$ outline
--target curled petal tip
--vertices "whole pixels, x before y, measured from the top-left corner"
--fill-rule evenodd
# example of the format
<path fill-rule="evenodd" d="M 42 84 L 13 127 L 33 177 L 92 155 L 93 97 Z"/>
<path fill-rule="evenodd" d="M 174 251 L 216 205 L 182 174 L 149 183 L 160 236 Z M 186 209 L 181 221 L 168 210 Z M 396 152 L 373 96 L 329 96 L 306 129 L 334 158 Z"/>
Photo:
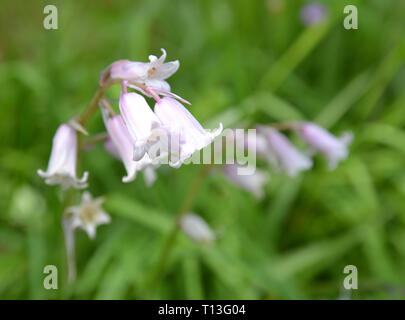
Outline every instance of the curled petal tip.
<path fill-rule="evenodd" d="M 89 174 L 88 170 L 87 172 L 86 170 L 83 174 L 82 178 L 78 180 L 80 183 L 83 183 L 87 181 Z"/>
<path fill-rule="evenodd" d="M 41 169 L 39 169 L 38 168 L 37 173 L 41 178 L 46 178 L 47 176 L 46 172 Z"/>
<path fill-rule="evenodd" d="M 124 183 L 128 183 L 133 181 L 134 179 L 135 181 L 136 175 L 136 171 L 135 173 L 128 175 L 122 178 L 122 182 Z"/>

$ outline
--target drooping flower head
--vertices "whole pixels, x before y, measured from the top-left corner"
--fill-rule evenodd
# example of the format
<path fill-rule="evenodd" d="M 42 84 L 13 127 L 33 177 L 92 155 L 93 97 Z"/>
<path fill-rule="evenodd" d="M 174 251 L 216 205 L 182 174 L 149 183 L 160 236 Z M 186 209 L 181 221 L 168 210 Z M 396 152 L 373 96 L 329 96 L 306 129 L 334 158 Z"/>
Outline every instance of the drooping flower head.
<path fill-rule="evenodd" d="M 138 171 L 144 170 L 149 167 L 153 169 L 157 167 L 148 156 L 147 154 L 143 154 L 138 160 L 134 160 L 134 150 L 135 142 L 134 137 L 130 132 L 128 127 L 124 120 L 122 115 L 116 115 L 110 116 L 108 112 L 105 108 L 102 108 L 104 122 L 108 133 L 108 138 L 105 144 L 106 150 L 114 156 L 122 161 L 127 171 L 127 175 L 122 181 L 126 183 L 134 180 Z M 155 179 L 151 179 L 152 175 L 149 171 L 146 181 L 147 183 L 152 184 Z M 134 132 L 143 131 L 139 127 L 135 127 Z"/>
<path fill-rule="evenodd" d="M 124 162 L 124 166 L 127 168 L 127 172 L 128 176 L 123 178 L 123 182 L 130 182 L 135 178 L 136 174 L 136 162 L 132 158 L 132 152 L 133 146 L 128 134 L 122 147 L 126 151 L 126 155 L 123 157 L 121 157 L 120 153 L 114 142 L 110 136 L 107 139 L 104 144 L 104 147 L 108 153 L 112 155 L 115 158 Z M 157 174 L 156 174 L 155 170 L 157 166 L 151 165 L 146 165 L 142 170 L 146 186 L 149 187 L 153 185 L 157 178 Z M 125 126 L 126 133 L 128 133 L 126 128 Z M 125 162 L 121 159 L 126 159 Z"/>
<path fill-rule="evenodd" d="M 130 80 L 138 82 L 148 86 L 167 91 L 170 91 L 170 86 L 165 80 L 175 73 L 179 67 L 179 60 L 169 62 L 165 62 L 166 56 L 166 51 L 162 49 L 162 56 L 159 58 L 151 54 L 149 57 L 150 62 L 140 62 L 125 60 L 115 61 L 108 69 L 110 78 L 115 79 L 119 79 Z M 105 76 L 106 71 L 101 74 L 100 82 Z"/>
<path fill-rule="evenodd" d="M 129 93 L 121 93 L 119 102 L 119 106 L 123 119 L 132 139 L 133 147 L 133 159 L 137 161 L 142 160 L 147 161 L 151 161 L 148 152 L 151 147 L 159 142 L 158 138 L 159 136 L 158 132 L 162 129 L 162 125 L 158 118 L 148 105 L 144 97 L 136 93 L 133 92 Z"/>
<path fill-rule="evenodd" d="M 219 124 L 219 128 L 211 132 L 204 129 L 201 125 L 185 107 L 181 103 L 174 99 L 169 97 L 165 97 L 156 102 L 154 111 L 162 124 L 166 127 L 169 132 L 170 137 L 169 152 L 171 156 L 170 165 L 174 167 L 178 167 L 197 150 L 201 150 L 208 145 L 222 132 L 223 128 L 222 123 Z"/>
<path fill-rule="evenodd" d="M 311 147 L 316 151 L 321 152 L 325 156 L 328 161 L 329 165 L 329 169 L 334 170 L 340 161 L 346 159 L 348 155 L 348 147 L 351 143 L 353 139 L 353 134 L 348 132 L 344 133 L 341 137 L 336 137 L 321 127 L 313 123 L 309 122 L 304 122 L 300 123 L 296 123 L 292 126 L 299 132 L 300 135 L 308 144 Z"/>
<path fill-rule="evenodd" d="M 307 170 L 311 168 L 313 163 L 311 158 L 304 154 L 300 151 L 289 141 L 287 137 L 275 129 L 270 127 L 261 126 L 257 129 L 263 133 L 266 138 L 268 142 L 269 147 L 272 151 L 277 159 L 277 163 L 278 169 L 284 172 L 289 176 L 293 176 L 297 175 L 300 171 Z"/>
<path fill-rule="evenodd" d="M 278 167 L 278 162 L 276 154 L 270 146 L 265 136 L 261 130 L 256 130 L 256 135 L 245 135 L 244 144 L 245 149 L 248 149 L 249 145 L 254 145 L 255 147 L 256 153 L 258 157 L 266 161 L 270 167 Z"/>
<path fill-rule="evenodd" d="M 70 222 L 70 226 L 73 230 L 77 228 L 83 229 L 88 234 L 89 238 L 93 239 L 96 234 L 96 229 L 98 225 L 104 224 L 108 224 L 111 220 L 110 216 L 100 207 L 104 201 L 103 197 L 93 199 L 89 192 L 84 192 L 82 196 L 82 200 L 80 205 L 70 207 L 66 209 L 66 214 L 70 214 L 69 220 Z"/>
<path fill-rule="evenodd" d="M 53 141 L 50 159 L 48 165 L 47 171 L 39 170 L 37 172 L 39 176 L 45 179 L 45 184 L 54 185 L 60 184 L 63 189 L 68 189 L 70 186 L 78 189 L 86 188 L 87 184 L 88 172 L 84 172 L 83 177 L 79 179 L 76 175 L 77 153 L 77 133 L 72 127 L 66 124 L 61 124 L 57 130 L 53 139 Z"/>

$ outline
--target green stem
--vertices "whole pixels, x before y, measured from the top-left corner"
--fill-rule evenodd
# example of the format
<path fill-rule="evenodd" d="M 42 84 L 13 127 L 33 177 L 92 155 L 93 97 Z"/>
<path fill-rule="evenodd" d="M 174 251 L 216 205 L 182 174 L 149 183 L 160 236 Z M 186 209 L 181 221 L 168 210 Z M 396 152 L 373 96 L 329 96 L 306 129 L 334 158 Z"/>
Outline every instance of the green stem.
<path fill-rule="evenodd" d="M 103 132 L 98 134 L 97 134 L 90 138 L 83 141 L 81 146 L 82 150 L 85 150 L 86 148 L 91 146 L 99 142 L 103 142 L 107 140 L 108 136 L 107 133 Z"/>
<path fill-rule="evenodd" d="M 120 78 L 115 80 L 110 80 L 103 85 L 99 87 L 95 94 L 94 95 L 90 103 L 85 110 L 84 110 L 79 119 L 80 124 L 85 128 L 91 118 L 97 110 L 98 108 L 98 104 L 99 100 L 103 97 L 104 94 L 111 85 L 116 84 L 120 82 Z"/>

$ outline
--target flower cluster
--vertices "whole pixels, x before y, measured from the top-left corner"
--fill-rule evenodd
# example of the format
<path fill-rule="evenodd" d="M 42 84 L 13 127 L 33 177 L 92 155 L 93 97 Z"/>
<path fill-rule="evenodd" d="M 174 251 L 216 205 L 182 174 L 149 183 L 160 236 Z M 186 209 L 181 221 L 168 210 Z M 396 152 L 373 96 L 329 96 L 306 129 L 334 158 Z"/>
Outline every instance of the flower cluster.
<path fill-rule="evenodd" d="M 165 81 L 179 69 L 179 61 L 165 62 L 167 52 L 162 48 L 163 55 L 159 58 L 151 55 L 148 62 L 138 62 L 122 60 L 113 63 L 100 74 L 100 87 L 104 86 L 106 82 L 114 80 L 121 82 L 122 89 L 119 99 L 119 114 L 116 114 L 106 101 L 100 104 L 107 133 L 107 139 L 105 143 L 106 150 L 122 161 L 127 173 L 122 182 L 129 182 L 135 179 L 138 171 L 144 171 L 147 186 L 152 184 L 156 177 L 154 170 L 162 164 L 167 163 L 171 166 L 177 168 L 196 151 L 202 149 L 213 141 L 222 131 L 222 124 L 213 132 L 205 130 L 181 102 L 189 104 L 186 100 L 171 92 L 170 85 Z M 65 189 L 70 187 L 81 188 L 87 188 L 87 171 L 80 180 L 76 176 L 76 167 L 78 147 L 77 138 L 77 131 L 86 132 L 77 121 L 72 121 L 68 124 L 62 124 L 55 135 L 47 172 L 38 169 L 38 174 L 45 179 L 46 183 L 51 185 L 60 184 Z M 157 101 L 153 109 L 149 106 L 144 96 L 151 97 Z M 129 92 L 130 87 L 139 92 Z"/>
<path fill-rule="evenodd" d="M 319 151 L 327 160 L 329 170 L 335 169 L 339 162 L 347 158 L 348 154 L 348 147 L 351 143 L 353 139 L 352 133 L 348 132 L 343 133 L 340 137 L 336 137 L 322 127 L 310 122 L 290 122 L 292 123 L 281 124 L 270 126 L 258 125 L 256 135 L 246 135 L 242 137 L 243 142 L 238 144 L 247 149 L 249 145 L 253 145 L 257 156 L 266 162 L 272 168 L 276 171 L 282 172 L 291 177 L 295 176 L 301 172 L 312 168 L 313 164 L 312 156 Z M 247 176 L 237 174 L 239 165 L 225 165 L 224 172 L 228 179 L 243 189 L 248 191 L 258 198 L 263 197 L 264 193 L 263 188 L 269 179 L 265 171 L 258 169 L 251 175 Z M 308 146 L 307 151 L 302 151 L 295 146 L 284 134 L 276 128 L 281 126 L 285 129 L 289 129 L 297 133 L 300 137 Z"/>
<path fill-rule="evenodd" d="M 60 185 L 64 189 L 72 188 L 81 189 L 87 188 L 88 172 L 84 172 L 82 178 L 77 177 L 77 165 L 79 149 L 78 134 L 88 135 L 84 126 L 100 105 L 107 134 L 97 135 L 105 138 L 104 144 L 106 151 L 122 162 L 127 174 L 122 178 L 122 182 L 132 182 L 139 171 L 143 172 L 146 185 L 151 186 L 157 178 L 155 169 L 165 163 L 177 168 L 196 151 L 210 144 L 222 131 L 222 124 L 213 132 L 205 130 L 201 125 L 183 105 L 190 103 L 172 92 L 170 86 L 166 80 L 179 69 L 179 61 L 165 62 L 166 54 L 164 49 L 161 57 L 149 56 L 149 62 L 136 62 L 125 60 L 114 62 L 100 74 L 99 89 L 91 103 L 81 117 L 74 117 L 65 124 L 61 124 L 54 135 L 49 163 L 46 171 L 38 170 L 38 175 L 45 179 L 45 183 L 51 185 Z M 65 209 L 62 221 L 65 238 L 68 266 L 68 277 L 71 282 L 76 276 L 75 256 L 75 230 L 83 229 L 91 239 L 95 238 L 97 226 L 111 222 L 110 216 L 102 209 L 103 198 L 93 199 L 88 191 L 82 193 L 82 203 L 73 206 L 69 204 Z M 181 223 L 185 233 L 195 240 L 201 242 L 209 242 L 214 239 L 214 235 L 206 223 L 192 215 L 186 215 Z M 106 89 L 114 83 L 121 83 L 122 88 L 118 102 L 119 113 L 115 112 L 109 101 L 102 96 Z M 148 104 L 144 96 L 155 99 L 156 103 L 153 110 Z M 87 145 L 83 150 L 92 150 Z M 134 88 L 137 92 L 128 92 Z"/>

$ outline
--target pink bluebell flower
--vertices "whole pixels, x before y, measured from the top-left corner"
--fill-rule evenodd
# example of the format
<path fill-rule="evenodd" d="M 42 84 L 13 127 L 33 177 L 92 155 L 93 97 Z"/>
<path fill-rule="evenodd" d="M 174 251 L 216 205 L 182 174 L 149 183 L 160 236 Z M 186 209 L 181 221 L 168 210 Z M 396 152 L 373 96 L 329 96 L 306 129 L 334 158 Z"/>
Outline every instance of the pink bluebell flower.
<path fill-rule="evenodd" d="M 132 80 L 154 88 L 166 91 L 170 91 L 170 85 L 165 80 L 175 73 L 179 67 L 179 60 L 169 62 L 165 62 L 166 56 L 166 51 L 162 49 L 162 56 L 159 58 L 153 55 L 149 55 L 149 62 L 140 62 L 125 60 L 116 61 L 107 69 L 109 72 L 110 78 L 115 79 Z M 102 80 L 105 76 L 105 71 L 101 75 Z"/>
<path fill-rule="evenodd" d="M 87 187 L 88 172 L 84 172 L 83 177 L 79 179 L 76 175 L 77 155 L 77 133 L 72 127 L 66 124 L 61 124 L 57 130 L 53 139 L 52 149 L 47 171 L 39 170 L 37 172 L 39 176 L 45 179 L 45 183 L 51 185 L 61 185 L 63 189 L 68 189 L 70 186 L 78 189 L 82 189 Z"/>
<path fill-rule="evenodd" d="M 156 167 L 157 166 L 150 165 L 145 166 L 142 171 L 144 178 L 146 186 L 149 187 L 153 185 L 157 178 L 157 175 L 155 171 Z M 112 155 L 115 158 L 122 161 L 120 153 L 118 149 L 113 141 L 110 136 L 109 136 L 105 142 L 104 147 L 108 153 Z M 128 139 L 128 145 L 126 149 L 129 150 L 128 154 L 128 158 L 130 165 L 127 167 L 131 167 L 133 162 L 131 158 L 131 152 L 132 144 L 130 139 Z M 131 181 L 134 179 L 128 179 Z"/>
<path fill-rule="evenodd" d="M 351 143 L 353 139 L 353 134 L 349 132 L 343 133 L 341 137 L 336 137 L 323 128 L 313 123 L 309 122 L 295 123 L 293 127 L 299 132 L 301 137 L 308 143 L 308 145 L 316 151 L 321 152 L 325 156 L 328 161 L 329 167 L 332 170 L 336 168 L 339 162 L 347 158 L 348 154 L 348 147 Z"/>
<path fill-rule="evenodd" d="M 127 176 L 123 177 L 122 182 L 130 182 L 134 180 L 136 176 L 137 170 L 137 163 L 133 159 L 133 146 L 132 139 L 128 130 L 121 116 L 122 115 L 116 115 L 105 119 L 105 125 L 109 136 L 115 148 L 114 155 L 118 152 L 119 156 L 122 161 L 127 172 Z M 110 150 L 112 147 L 110 144 Z"/>
<path fill-rule="evenodd" d="M 134 160 L 134 140 L 127 127 L 121 115 L 115 115 L 110 118 L 106 109 L 102 108 L 103 113 L 103 117 L 108 134 L 108 137 L 104 145 L 107 151 L 116 158 L 122 161 L 127 172 L 127 176 L 123 178 L 123 182 L 132 182 L 136 177 L 137 171 L 142 171 L 144 176 L 145 184 L 150 187 L 155 181 L 157 177 L 155 171 L 159 164 L 153 163 L 148 154 L 144 154 L 139 160 Z"/>
<path fill-rule="evenodd" d="M 245 137 L 244 143 L 245 145 L 245 149 L 248 149 L 249 145 L 254 145 L 255 147 L 256 153 L 258 157 L 264 160 L 268 163 L 270 167 L 276 167 L 278 166 L 278 162 L 276 154 L 274 152 L 270 146 L 264 134 L 260 130 L 256 130 L 256 134 L 254 135 L 250 135 L 246 134 Z"/>
<path fill-rule="evenodd" d="M 130 93 L 122 93 L 119 102 L 119 106 L 121 113 L 123 119 L 132 139 L 133 149 L 133 160 L 137 161 L 142 160 L 146 161 L 151 158 L 148 153 L 150 148 L 156 144 L 160 144 L 159 137 L 162 135 L 161 130 L 165 130 L 158 118 L 147 103 L 144 97 L 136 93 L 132 92 Z M 156 158 L 162 154 L 152 154 L 153 158 Z"/>
<path fill-rule="evenodd" d="M 257 129 L 266 137 L 269 147 L 269 152 L 272 152 L 277 160 L 277 169 L 284 172 L 289 176 L 293 176 L 297 175 L 301 171 L 307 170 L 312 167 L 313 163 L 311 158 L 300 151 L 289 141 L 287 137 L 275 129 L 270 127 L 261 126 Z"/>
<path fill-rule="evenodd" d="M 103 113 L 105 125 L 110 139 L 113 143 L 115 150 L 110 150 L 115 154 L 118 152 L 119 156 L 125 167 L 128 175 L 122 178 L 125 183 L 133 181 L 136 177 L 137 171 L 141 171 L 146 169 L 149 167 L 156 168 L 157 164 L 153 163 L 148 154 L 144 154 L 139 160 L 134 160 L 134 140 L 129 131 L 121 115 L 115 115 L 109 118 L 105 110 Z M 146 181 L 147 185 L 151 185 L 155 179 L 152 174 L 149 172 L 144 174 L 147 175 Z M 110 146 L 109 148 L 111 149 L 114 147 Z"/>
<path fill-rule="evenodd" d="M 222 123 L 219 124 L 219 128 L 211 132 L 204 129 L 201 125 L 185 107 L 181 103 L 174 99 L 169 97 L 165 97 L 156 102 L 154 111 L 160 121 L 167 129 L 170 135 L 169 152 L 171 156 L 169 164 L 174 167 L 179 167 L 185 159 L 189 158 L 195 151 L 202 149 L 208 145 L 222 132 L 223 128 Z"/>

